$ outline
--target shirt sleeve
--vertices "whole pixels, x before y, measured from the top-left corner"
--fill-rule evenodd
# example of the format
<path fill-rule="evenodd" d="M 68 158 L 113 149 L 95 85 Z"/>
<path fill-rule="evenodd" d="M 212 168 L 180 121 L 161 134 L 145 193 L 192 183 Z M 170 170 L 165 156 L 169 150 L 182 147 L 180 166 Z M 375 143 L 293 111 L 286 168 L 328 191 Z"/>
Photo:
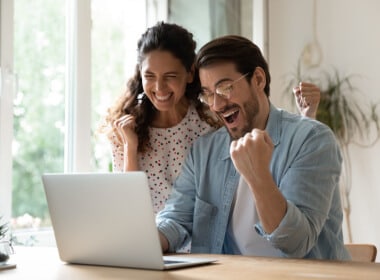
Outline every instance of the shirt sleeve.
<path fill-rule="evenodd" d="M 341 206 L 339 196 L 339 180 L 341 169 L 341 154 L 337 143 L 331 131 L 325 127 L 316 125 L 313 129 L 308 129 L 309 133 L 299 141 L 295 141 L 286 152 L 286 156 L 281 157 L 283 161 L 288 161 L 280 171 L 281 175 L 274 173 L 274 178 L 282 193 L 287 201 L 287 211 L 279 225 L 270 235 L 264 231 L 262 226 L 259 222 L 255 226 L 256 231 L 269 241 L 274 247 L 280 249 L 286 256 L 300 258 L 306 256 L 325 234 L 340 232 L 341 216 Z M 279 157 L 274 157 L 271 161 L 278 161 Z M 281 146 L 276 148 L 281 150 Z"/>

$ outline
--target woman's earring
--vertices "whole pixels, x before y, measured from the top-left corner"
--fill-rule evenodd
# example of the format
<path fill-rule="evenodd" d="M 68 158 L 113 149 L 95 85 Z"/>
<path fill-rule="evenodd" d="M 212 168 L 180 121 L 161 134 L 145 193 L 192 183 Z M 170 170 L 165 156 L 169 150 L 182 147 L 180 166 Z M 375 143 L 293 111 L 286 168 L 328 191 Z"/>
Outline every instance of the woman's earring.
<path fill-rule="evenodd" d="M 143 92 L 137 95 L 137 100 L 139 105 L 143 102 L 146 97 L 145 92 Z"/>

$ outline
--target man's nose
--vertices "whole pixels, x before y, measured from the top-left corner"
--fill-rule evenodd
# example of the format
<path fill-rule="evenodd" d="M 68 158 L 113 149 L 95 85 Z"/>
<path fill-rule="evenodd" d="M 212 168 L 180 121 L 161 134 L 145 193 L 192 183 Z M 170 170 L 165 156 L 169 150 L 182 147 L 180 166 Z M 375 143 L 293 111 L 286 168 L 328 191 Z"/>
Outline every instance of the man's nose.
<path fill-rule="evenodd" d="M 213 97 L 214 98 L 213 103 L 213 105 L 212 106 L 215 111 L 219 111 L 220 109 L 224 107 L 227 101 L 226 98 L 223 97 L 215 93 Z"/>

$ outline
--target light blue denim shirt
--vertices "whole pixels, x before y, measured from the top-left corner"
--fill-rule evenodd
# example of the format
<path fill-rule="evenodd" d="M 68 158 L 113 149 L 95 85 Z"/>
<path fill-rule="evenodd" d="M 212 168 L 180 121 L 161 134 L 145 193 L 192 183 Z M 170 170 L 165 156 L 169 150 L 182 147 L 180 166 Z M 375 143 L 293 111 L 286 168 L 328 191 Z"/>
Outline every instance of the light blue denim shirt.
<path fill-rule="evenodd" d="M 351 259 L 343 244 L 342 223 L 343 216 L 338 184 L 341 171 L 341 154 L 334 135 L 328 127 L 315 120 L 288 113 L 271 105 L 269 118 L 266 129 L 275 145 L 270 167 L 273 178 L 287 201 L 287 211 L 278 228 L 270 234 L 266 234 L 259 222 L 251 227 L 271 243 L 273 247 L 280 249 L 284 257 L 295 258 L 339 259 Z M 231 139 L 228 132 L 224 127 L 215 132 L 202 136 L 196 140 L 186 159 L 181 172 L 174 184 L 172 194 L 165 207 L 157 216 L 157 227 L 169 240 L 169 251 L 173 252 L 191 239 L 191 253 L 217 253 L 234 254 L 226 237 L 232 202 L 239 182 L 239 175 L 234 166 L 230 157 L 229 150 Z"/>

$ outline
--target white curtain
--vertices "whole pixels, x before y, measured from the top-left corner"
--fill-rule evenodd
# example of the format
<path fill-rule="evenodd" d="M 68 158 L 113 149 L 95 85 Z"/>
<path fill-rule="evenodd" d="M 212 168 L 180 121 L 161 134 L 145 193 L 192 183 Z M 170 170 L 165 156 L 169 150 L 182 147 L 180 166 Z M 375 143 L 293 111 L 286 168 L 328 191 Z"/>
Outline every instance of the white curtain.
<path fill-rule="evenodd" d="M 228 0 L 209 0 L 210 23 L 211 31 L 211 37 L 214 38 L 224 35 L 231 34 L 237 35 L 241 35 L 241 1 L 239 0 L 232 1 Z"/>

